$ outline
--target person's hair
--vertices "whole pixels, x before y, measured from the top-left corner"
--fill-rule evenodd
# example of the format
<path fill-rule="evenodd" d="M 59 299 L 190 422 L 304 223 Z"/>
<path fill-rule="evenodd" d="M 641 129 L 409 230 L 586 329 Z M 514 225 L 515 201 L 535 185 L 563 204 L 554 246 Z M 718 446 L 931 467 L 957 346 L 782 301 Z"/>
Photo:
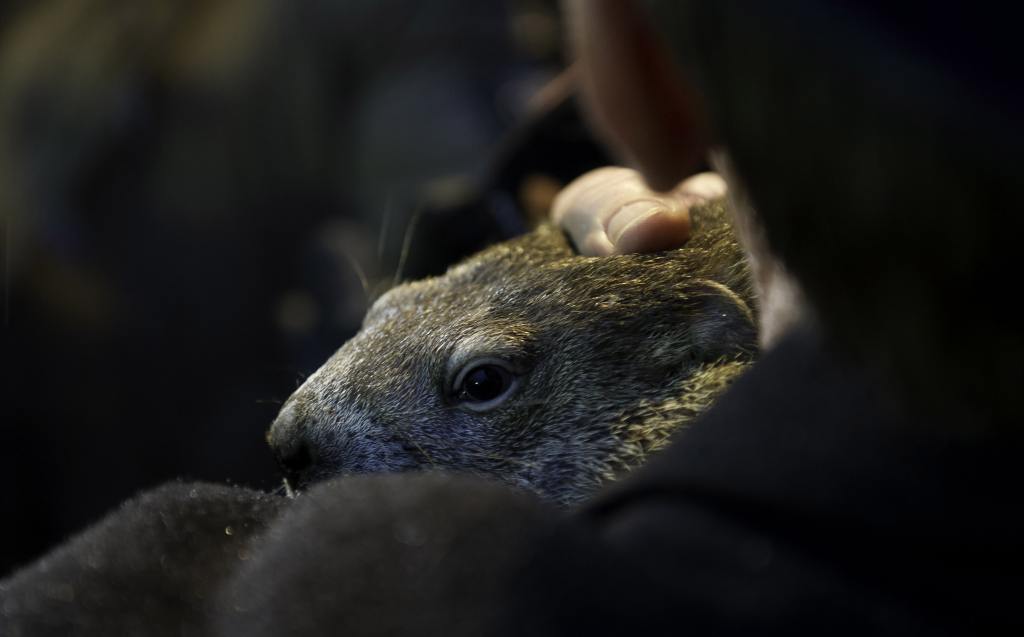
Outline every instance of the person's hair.
<path fill-rule="evenodd" d="M 1013 92 L 1002 90 L 1014 77 L 1002 77 L 992 65 L 974 74 L 959 60 L 1001 60 L 976 23 L 964 58 L 929 55 L 927 33 L 904 37 L 895 24 L 872 22 L 868 16 L 806 2 L 783 9 L 771 3 L 648 0 L 646 4 L 685 73 L 690 73 L 704 95 L 716 136 L 725 146 L 765 226 L 770 245 L 799 280 L 827 332 L 848 352 L 870 360 L 922 399 L 949 397 L 974 409 L 1000 409 L 1018 404 L 1023 386 L 1020 316 L 1013 308 L 1013 290 L 1020 286 L 1020 218 L 1021 122 Z"/>

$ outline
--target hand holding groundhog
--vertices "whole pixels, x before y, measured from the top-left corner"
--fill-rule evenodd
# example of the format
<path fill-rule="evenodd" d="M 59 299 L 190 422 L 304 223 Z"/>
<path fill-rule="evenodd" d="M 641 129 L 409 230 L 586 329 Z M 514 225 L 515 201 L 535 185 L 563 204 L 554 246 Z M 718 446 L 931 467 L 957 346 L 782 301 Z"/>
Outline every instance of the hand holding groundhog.
<path fill-rule="evenodd" d="M 690 207 L 725 196 L 726 182 L 716 173 L 701 173 L 691 177 L 669 192 L 656 192 L 650 189 L 636 170 L 620 167 L 603 167 L 585 174 L 575 180 L 559 193 L 552 206 L 552 220 L 568 232 L 580 254 L 588 256 L 653 252 L 681 247 L 689 239 L 691 232 Z"/>

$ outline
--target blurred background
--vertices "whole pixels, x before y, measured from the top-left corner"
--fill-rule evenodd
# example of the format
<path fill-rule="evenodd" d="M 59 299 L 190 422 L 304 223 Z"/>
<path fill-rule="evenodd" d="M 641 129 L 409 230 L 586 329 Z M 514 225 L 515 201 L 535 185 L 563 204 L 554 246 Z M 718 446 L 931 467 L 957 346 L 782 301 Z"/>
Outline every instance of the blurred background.
<path fill-rule="evenodd" d="M 399 280 L 434 274 L 487 244 L 520 233 L 540 215 L 561 183 L 608 160 L 585 130 L 566 74 L 560 15 L 555 0 L 36 0 L 15 0 L 0 7 L 0 213 L 2 217 L 4 403 L 0 447 L 0 575 L 36 557 L 140 490 L 171 479 L 212 480 L 274 490 L 280 481 L 263 436 L 284 398 L 358 328 L 368 302 Z"/>

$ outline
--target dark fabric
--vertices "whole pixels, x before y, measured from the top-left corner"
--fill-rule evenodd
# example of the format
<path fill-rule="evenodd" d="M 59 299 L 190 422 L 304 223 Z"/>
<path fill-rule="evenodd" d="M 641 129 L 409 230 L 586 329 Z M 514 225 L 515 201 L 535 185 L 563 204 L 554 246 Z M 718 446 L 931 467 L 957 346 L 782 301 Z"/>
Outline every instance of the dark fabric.
<path fill-rule="evenodd" d="M 0 636 L 13 637 L 84 635 L 155 635 L 179 636 L 201 634 L 208 620 L 209 604 L 223 579 L 247 558 L 246 545 L 289 501 L 249 490 L 210 484 L 171 483 L 129 500 L 103 520 L 13 576 L 0 582 Z"/>
<path fill-rule="evenodd" d="M 657 634 L 734 635 L 765 634 L 889 635 L 1024 634 L 1018 599 L 1024 588 L 1024 528 L 1019 507 L 1021 435 L 980 422 L 944 422 L 895 401 L 875 378 L 842 364 L 815 332 L 806 328 L 788 337 L 732 388 L 713 409 L 653 462 L 579 511 L 560 513 L 495 484 L 444 475 L 370 476 L 326 483 L 290 503 L 251 492 L 199 485 L 201 504 L 194 504 L 188 485 L 166 487 L 131 504 L 33 566 L 0 583 L 0 635 L 82 634 L 344 635 Z M 227 537 L 225 526 L 246 530 Z"/>
<path fill-rule="evenodd" d="M 717 631 L 744 634 L 801 630 L 823 634 L 976 634 L 1014 627 L 1019 635 L 1024 625 L 1016 598 L 1024 591 L 1024 520 L 1018 505 L 1024 444 L 1018 423 L 954 422 L 899 403 L 875 377 L 844 365 L 812 330 L 791 335 L 673 446 L 644 470 L 596 503 L 587 514 L 610 544 L 628 552 L 659 587 L 671 587 L 671 596 L 703 610 Z"/>

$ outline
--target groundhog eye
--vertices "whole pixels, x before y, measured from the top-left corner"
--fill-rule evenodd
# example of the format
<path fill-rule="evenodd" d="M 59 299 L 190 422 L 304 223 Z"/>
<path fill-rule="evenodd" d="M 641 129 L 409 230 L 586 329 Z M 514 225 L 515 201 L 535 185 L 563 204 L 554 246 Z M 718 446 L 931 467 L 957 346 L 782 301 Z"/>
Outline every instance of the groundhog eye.
<path fill-rule="evenodd" d="M 511 372 L 503 366 L 493 363 L 478 363 L 467 367 L 456 379 L 454 389 L 457 400 L 466 406 L 477 411 L 485 410 L 498 405 L 510 394 L 515 383 L 515 379 Z"/>

